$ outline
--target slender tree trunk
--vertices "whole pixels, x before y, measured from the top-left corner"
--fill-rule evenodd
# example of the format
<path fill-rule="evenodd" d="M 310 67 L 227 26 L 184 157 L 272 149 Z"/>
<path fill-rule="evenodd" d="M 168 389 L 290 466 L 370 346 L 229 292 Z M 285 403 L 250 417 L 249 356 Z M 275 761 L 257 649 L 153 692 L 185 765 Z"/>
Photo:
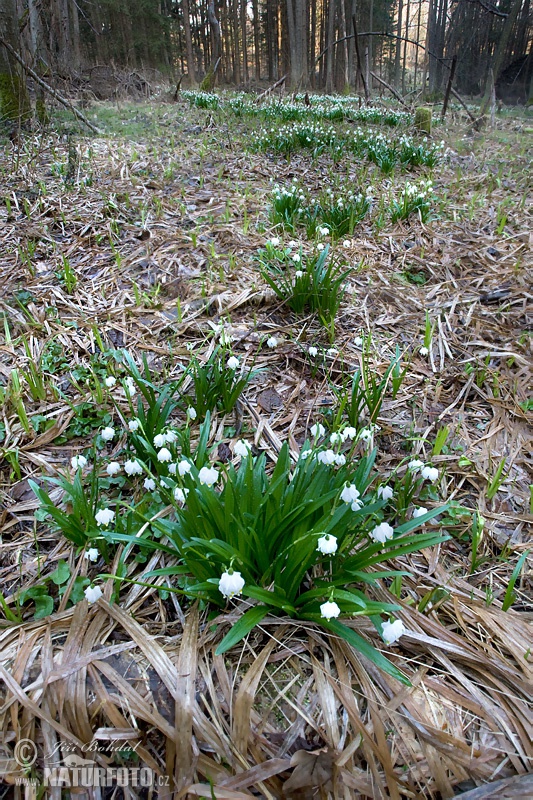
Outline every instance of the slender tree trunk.
<path fill-rule="evenodd" d="M 80 34 L 78 6 L 76 0 L 70 0 L 70 10 L 72 25 L 72 64 L 76 72 L 80 71 L 81 63 Z"/>
<path fill-rule="evenodd" d="M 335 40 L 335 0 L 329 0 L 327 23 L 327 36 L 326 45 L 329 49 L 326 55 L 326 82 L 325 89 L 327 93 L 332 93 L 333 89 L 334 71 L 334 50 L 333 43 Z"/>
<path fill-rule="evenodd" d="M 410 24 L 410 0 L 407 0 L 406 16 L 405 23 L 405 38 L 403 50 L 403 56 L 402 79 L 402 94 L 405 94 L 406 82 L 405 80 L 407 72 L 407 48 L 408 42 L 406 40 L 410 38 L 409 34 Z"/>
<path fill-rule="evenodd" d="M 401 51 L 402 41 L 401 43 L 402 29 L 403 0 L 398 0 L 397 23 L 397 37 L 395 51 L 394 74 L 394 84 L 397 89 L 400 87 L 401 81 Z"/>
<path fill-rule="evenodd" d="M 242 57 L 243 70 L 243 83 L 247 86 L 249 82 L 248 57 L 247 34 L 247 0 L 240 0 L 241 22 Z"/>
<path fill-rule="evenodd" d="M 260 82 L 261 74 L 260 47 L 260 28 L 259 9 L 258 0 L 252 0 L 253 20 L 254 57 L 255 63 L 255 80 Z"/>
<path fill-rule="evenodd" d="M 189 0 L 182 0 L 182 9 L 184 20 L 184 30 L 186 50 L 187 66 L 190 83 L 193 87 L 196 83 L 195 70 L 193 50 L 192 41 L 190 21 Z"/>
<path fill-rule="evenodd" d="M 217 63 L 221 55 L 221 34 L 220 25 L 215 10 L 215 0 L 208 0 L 207 10 L 208 18 L 213 39 L 213 50 L 211 58 L 211 69 L 214 71 L 217 65 Z"/>
<path fill-rule="evenodd" d="M 29 113 L 29 104 L 26 86 L 25 82 L 21 74 L 19 66 L 0 42 L 0 119 L 8 120 L 18 125 L 22 124 Z M 15 0 L 0 0 L 0 35 L 14 50 L 19 51 L 19 40 Z"/>

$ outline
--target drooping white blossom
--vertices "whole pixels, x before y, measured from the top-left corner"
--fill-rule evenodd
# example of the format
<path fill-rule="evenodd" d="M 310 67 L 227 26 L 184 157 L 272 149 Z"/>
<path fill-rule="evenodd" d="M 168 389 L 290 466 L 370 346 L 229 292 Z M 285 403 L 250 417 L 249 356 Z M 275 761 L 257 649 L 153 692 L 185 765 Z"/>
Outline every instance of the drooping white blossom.
<path fill-rule="evenodd" d="M 392 539 L 394 534 L 394 530 L 387 522 L 383 522 L 377 526 L 370 532 L 370 536 L 373 540 L 377 542 L 384 543 L 388 540 Z"/>
<path fill-rule="evenodd" d="M 251 445 L 245 440 L 242 439 L 237 441 L 234 445 L 233 449 L 234 453 L 242 458 L 245 458 L 251 450 Z"/>
<path fill-rule="evenodd" d="M 382 623 L 382 635 L 386 644 L 390 645 L 396 642 L 406 631 L 406 629 L 401 619 L 396 619 L 394 622 L 390 620 Z"/>
<path fill-rule="evenodd" d="M 96 512 L 95 516 L 95 520 L 98 526 L 102 526 L 106 527 L 114 520 L 115 516 L 115 512 L 110 509 L 101 509 Z"/>
<path fill-rule="evenodd" d="M 341 500 L 346 503 L 349 504 L 359 500 L 360 493 L 355 484 L 351 484 L 345 486 L 342 491 L 340 497 Z"/>
<path fill-rule="evenodd" d="M 192 466 L 188 460 L 182 459 L 177 466 L 178 473 L 182 477 L 191 472 Z"/>
<path fill-rule="evenodd" d="M 394 494 L 393 489 L 389 486 L 380 486 L 377 491 L 377 495 L 384 500 L 388 501 L 392 498 Z"/>
<path fill-rule="evenodd" d="M 99 586 L 89 586 L 84 589 L 84 594 L 89 604 L 95 603 L 102 597 L 103 593 Z"/>
<path fill-rule="evenodd" d="M 214 485 L 217 481 L 219 476 L 219 472 L 213 467 L 204 467 L 199 470 L 198 477 L 200 483 L 205 485 L 210 486 Z"/>
<path fill-rule="evenodd" d="M 236 595 L 240 595 L 245 584 L 245 582 L 240 572 L 230 570 L 223 573 L 219 581 L 219 591 L 227 598 L 231 598 Z"/>
<path fill-rule="evenodd" d="M 128 476 L 132 476 L 142 474 L 143 470 L 142 465 L 138 461 L 133 459 L 130 459 L 125 462 L 124 467 L 125 472 Z"/>
<path fill-rule="evenodd" d="M 341 611 L 339 607 L 336 602 L 332 601 L 328 601 L 320 605 L 321 616 L 327 620 L 338 617 L 340 615 Z"/>
<path fill-rule="evenodd" d="M 325 535 L 319 538 L 317 544 L 317 550 L 321 553 L 327 555 L 333 554 L 337 551 L 338 547 L 337 542 L 337 538 L 329 534 L 325 534 Z"/>
<path fill-rule="evenodd" d="M 427 513 L 428 513 L 428 509 L 424 507 L 418 507 L 413 510 L 412 516 L 413 518 L 417 518 L 422 516 Z"/>
<path fill-rule="evenodd" d="M 112 440 L 113 439 L 115 435 L 115 431 L 113 427 L 109 426 L 106 426 L 101 432 L 101 436 L 103 440 L 107 442 Z"/>
<path fill-rule="evenodd" d="M 86 457 L 82 455 L 78 455 L 71 458 L 71 465 L 73 469 L 83 468 L 87 465 L 88 461 Z"/>
<path fill-rule="evenodd" d="M 160 463 L 169 462 L 172 460 L 172 455 L 170 451 L 165 447 L 162 447 L 159 451 L 157 455 L 157 458 Z"/>
<path fill-rule="evenodd" d="M 421 471 L 422 478 L 426 479 L 433 483 L 437 480 L 439 476 L 439 472 L 437 468 L 429 466 L 424 466 Z"/>
<path fill-rule="evenodd" d="M 174 490 L 174 498 L 178 504 L 183 505 L 185 504 L 187 495 L 189 493 L 189 489 L 184 489 L 180 487 L 176 487 Z"/>
<path fill-rule="evenodd" d="M 325 430 L 324 426 L 320 423 L 315 423 L 311 428 L 310 430 L 311 434 L 315 437 L 324 436 L 325 432 Z"/>

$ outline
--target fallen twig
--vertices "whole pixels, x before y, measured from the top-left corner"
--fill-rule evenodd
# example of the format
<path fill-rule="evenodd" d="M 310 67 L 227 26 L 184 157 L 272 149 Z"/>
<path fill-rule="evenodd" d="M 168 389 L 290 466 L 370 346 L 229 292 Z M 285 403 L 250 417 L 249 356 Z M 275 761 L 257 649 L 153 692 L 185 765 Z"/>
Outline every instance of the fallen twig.
<path fill-rule="evenodd" d="M 95 134 L 99 134 L 102 132 L 88 120 L 73 104 L 63 97 L 40 77 L 32 68 L 28 66 L 22 58 L 12 46 L 0 36 L 0 42 L 17 61 L 30 76 L 47 92 L 53 96 L 58 102 L 67 108 Z"/>

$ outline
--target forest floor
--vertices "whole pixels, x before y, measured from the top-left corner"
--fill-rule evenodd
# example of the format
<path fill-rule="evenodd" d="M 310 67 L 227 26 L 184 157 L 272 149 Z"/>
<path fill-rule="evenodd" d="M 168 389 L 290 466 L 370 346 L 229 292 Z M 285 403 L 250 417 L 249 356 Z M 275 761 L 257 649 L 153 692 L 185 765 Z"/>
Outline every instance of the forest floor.
<path fill-rule="evenodd" d="M 151 789 L 87 789 L 91 797 L 171 797 L 234 798 L 447 798 L 502 779 L 518 781 L 515 795 L 495 789 L 494 797 L 532 797 L 531 600 L 532 461 L 532 302 L 531 121 L 519 110 L 497 115 L 495 128 L 475 133 L 463 113 L 453 108 L 445 125 L 434 125 L 433 140 L 445 146 L 437 166 L 384 172 L 363 155 L 329 147 L 285 153 L 257 149 L 260 128 L 290 124 L 218 107 L 200 108 L 188 97 L 141 104 L 95 104 L 85 112 L 103 133 L 91 136 L 60 114 L 46 134 L 24 134 L 1 150 L 0 341 L 0 696 L 0 796 L 17 797 L 43 783 L 43 771 L 58 748 L 103 765 L 146 766 L 155 782 Z M 409 459 L 419 458 L 439 469 L 439 479 L 418 498 L 429 509 L 448 504 L 431 528 L 450 536 L 439 544 L 383 563 L 405 573 L 398 578 L 381 577 L 364 590 L 375 601 L 397 603 L 406 632 L 396 644 L 387 647 L 365 615 L 349 623 L 410 678 L 407 686 L 319 626 L 272 614 L 222 657 L 214 649 L 242 613 L 238 598 L 214 620 L 205 607 L 162 591 L 169 578 L 141 576 L 166 564 L 163 551 L 128 563 L 129 584 L 104 578 L 118 569 L 122 544 L 95 564 L 45 520 L 28 480 L 44 487 L 43 476 L 73 475 L 70 458 L 82 453 L 92 460 L 95 434 L 129 415 L 127 395 L 105 387 L 105 376 L 121 374 L 113 353 L 126 348 L 140 367 L 145 356 L 155 385 L 170 383 L 192 356 L 208 359 L 222 333 L 240 361 L 260 368 L 231 413 L 214 412 L 209 436 L 221 462 L 233 459 L 235 438 L 244 437 L 273 464 L 285 440 L 296 455 L 316 422 L 330 429 L 337 388 L 364 362 L 383 377 L 398 347 L 405 376 L 394 397 L 386 391 L 373 434 L 380 477 L 399 480 Z M 334 329 L 326 329 L 313 312 L 292 312 L 264 280 L 256 259 L 275 236 L 302 258 L 317 252 L 320 237 L 274 224 L 271 213 L 273 185 L 298 187 L 315 198 L 330 187 L 337 196 L 372 187 L 373 207 L 352 233 L 322 239 L 348 274 Z M 408 181 L 432 178 L 430 214 L 392 222 L 386 206 Z M 367 135 L 413 135 L 408 120 L 395 129 L 368 122 Z M 99 452 L 119 459 L 127 430 L 116 443 L 98 443 Z M 83 595 L 90 581 L 103 589 L 103 597 L 89 605 Z M 340 120 L 334 128 L 349 137 L 354 123 Z M 66 789 L 46 788 L 50 798 L 64 796 Z M 50 495 L 59 504 L 63 495 L 57 485 Z M 119 754 L 105 747 L 122 741 Z"/>

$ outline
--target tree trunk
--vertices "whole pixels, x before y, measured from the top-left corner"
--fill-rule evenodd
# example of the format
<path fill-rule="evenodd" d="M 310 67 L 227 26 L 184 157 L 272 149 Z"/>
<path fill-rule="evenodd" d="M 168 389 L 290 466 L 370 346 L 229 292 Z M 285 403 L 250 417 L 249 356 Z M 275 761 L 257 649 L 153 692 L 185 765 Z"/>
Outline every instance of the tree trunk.
<path fill-rule="evenodd" d="M 260 22 L 259 15 L 258 0 L 252 0 L 253 20 L 254 57 L 255 63 L 255 80 L 260 81 L 261 74 L 260 67 Z"/>
<path fill-rule="evenodd" d="M 211 70 L 214 72 L 221 54 L 221 36 L 220 25 L 215 10 L 215 0 L 208 0 L 207 13 L 213 39 L 213 49 L 211 59 Z"/>
<path fill-rule="evenodd" d="M 403 0 L 398 0 L 397 23 L 397 35 L 395 52 L 394 73 L 394 86 L 399 90 L 401 83 L 401 53 L 402 41 L 401 43 L 402 29 Z"/>
<path fill-rule="evenodd" d="M 492 69 L 494 80 L 497 80 L 502 67 L 505 55 L 512 31 L 515 24 L 522 5 L 522 0 L 515 0 L 506 19 L 504 26 L 493 61 Z M 492 86 L 490 72 L 487 77 L 484 95 L 479 114 L 483 115 L 487 111 L 491 98 L 491 90 Z"/>
<path fill-rule="evenodd" d="M 192 41 L 190 21 L 190 13 L 188 0 L 182 0 L 182 8 L 184 19 L 184 31 L 186 48 L 187 66 L 190 84 L 192 86 L 196 85 L 196 80 L 194 59 Z"/>
<path fill-rule="evenodd" d="M 334 67 L 334 49 L 333 44 L 335 40 L 335 9 L 336 5 L 335 0 L 329 0 L 328 16 L 327 23 L 327 34 L 326 45 L 328 49 L 326 56 L 326 79 L 325 92 L 331 94 L 333 91 Z"/>
<path fill-rule="evenodd" d="M 29 102 L 25 83 L 21 75 L 19 66 L 0 42 L 0 119 L 8 120 L 18 125 L 22 124 L 29 114 Z M 18 52 L 19 46 L 16 6 L 15 0 L 0 0 L 0 36 Z"/>

